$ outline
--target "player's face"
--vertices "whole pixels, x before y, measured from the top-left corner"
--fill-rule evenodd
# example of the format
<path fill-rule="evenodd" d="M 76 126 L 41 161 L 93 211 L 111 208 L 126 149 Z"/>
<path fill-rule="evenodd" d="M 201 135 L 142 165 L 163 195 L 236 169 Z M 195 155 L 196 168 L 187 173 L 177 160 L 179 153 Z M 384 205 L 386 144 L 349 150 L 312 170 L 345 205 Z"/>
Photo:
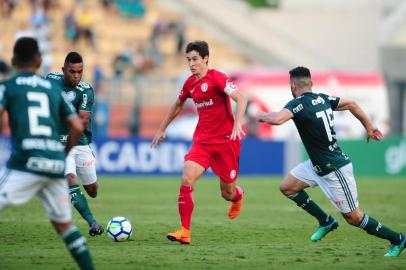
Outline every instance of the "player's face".
<path fill-rule="evenodd" d="M 83 71 L 83 63 L 67 63 L 63 68 L 62 66 L 62 70 L 64 74 L 65 82 L 67 84 L 74 87 L 77 86 L 80 81 L 82 77 Z"/>
<path fill-rule="evenodd" d="M 193 75 L 203 75 L 207 70 L 208 56 L 205 56 L 203 59 L 197 51 L 190 51 L 186 56 L 190 70 Z"/>

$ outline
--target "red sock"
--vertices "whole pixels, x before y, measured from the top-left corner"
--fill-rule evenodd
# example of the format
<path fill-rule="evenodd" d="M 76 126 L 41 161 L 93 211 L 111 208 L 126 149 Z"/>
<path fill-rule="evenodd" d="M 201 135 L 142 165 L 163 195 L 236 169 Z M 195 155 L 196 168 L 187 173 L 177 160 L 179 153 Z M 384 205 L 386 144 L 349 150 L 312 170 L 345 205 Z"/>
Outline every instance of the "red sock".
<path fill-rule="evenodd" d="M 236 202 L 240 200 L 241 200 L 243 192 L 242 188 L 240 186 L 236 186 L 235 191 L 235 195 L 232 201 L 232 202 Z"/>
<path fill-rule="evenodd" d="M 178 199 L 178 207 L 179 213 L 181 220 L 182 227 L 186 228 L 186 229 L 190 230 L 190 228 L 191 218 L 194 206 L 193 191 L 193 187 L 189 186 L 184 186 L 183 184 L 180 188 L 180 191 Z"/>

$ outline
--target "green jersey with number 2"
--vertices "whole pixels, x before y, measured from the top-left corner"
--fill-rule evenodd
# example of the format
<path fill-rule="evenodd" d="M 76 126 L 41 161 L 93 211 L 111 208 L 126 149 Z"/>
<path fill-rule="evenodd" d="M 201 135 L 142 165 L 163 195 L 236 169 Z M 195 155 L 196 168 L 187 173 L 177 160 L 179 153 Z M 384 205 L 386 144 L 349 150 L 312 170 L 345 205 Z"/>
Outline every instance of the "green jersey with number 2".
<path fill-rule="evenodd" d="M 8 111 L 13 151 L 11 156 L 7 164 L 8 168 L 44 175 L 55 177 L 63 177 L 65 156 L 64 151 L 64 147 L 59 140 L 61 133 L 61 126 L 69 116 L 76 115 L 74 108 L 67 100 L 65 94 L 59 86 L 54 83 L 39 76 L 32 72 L 25 72 L 17 75 L 6 81 L 0 83 L 0 107 Z"/>

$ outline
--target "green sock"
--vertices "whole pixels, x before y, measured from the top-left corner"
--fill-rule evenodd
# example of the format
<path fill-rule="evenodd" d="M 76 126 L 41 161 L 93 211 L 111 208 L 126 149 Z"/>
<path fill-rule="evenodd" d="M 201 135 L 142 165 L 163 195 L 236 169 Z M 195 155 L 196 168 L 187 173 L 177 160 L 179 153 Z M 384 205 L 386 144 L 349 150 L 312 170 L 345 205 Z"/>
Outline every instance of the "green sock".
<path fill-rule="evenodd" d="M 88 205 L 86 198 L 82 192 L 81 191 L 79 185 L 73 185 L 69 187 L 70 190 L 71 202 L 73 205 L 84 219 L 88 222 L 89 226 L 94 222 L 95 222 L 95 219 Z"/>
<path fill-rule="evenodd" d="M 316 218 L 319 222 L 320 226 L 324 226 L 327 225 L 330 219 L 328 215 L 312 200 L 304 190 L 301 190 L 301 191 L 295 194 L 289 195 L 288 198 L 292 200 L 299 206 L 305 210 L 308 213 Z"/>
<path fill-rule="evenodd" d="M 382 224 L 378 221 L 371 217 L 366 214 L 364 214 L 360 224 L 357 226 L 364 230 L 369 234 L 374 235 L 380 238 L 390 240 L 391 244 L 398 245 L 400 244 L 401 236 L 400 234 L 394 231 L 388 227 Z"/>
<path fill-rule="evenodd" d="M 90 254 L 86 240 L 80 233 L 75 226 L 71 225 L 61 236 L 63 239 L 71 254 L 81 269 L 94 269 L 93 263 Z"/>

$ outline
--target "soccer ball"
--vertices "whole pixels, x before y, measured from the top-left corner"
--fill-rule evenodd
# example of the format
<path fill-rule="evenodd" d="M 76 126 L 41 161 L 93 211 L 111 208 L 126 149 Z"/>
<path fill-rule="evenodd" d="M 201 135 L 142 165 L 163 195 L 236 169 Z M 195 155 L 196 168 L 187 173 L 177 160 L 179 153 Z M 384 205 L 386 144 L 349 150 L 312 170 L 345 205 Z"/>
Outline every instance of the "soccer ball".
<path fill-rule="evenodd" d="M 109 237 L 116 241 L 120 242 L 129 239 L 132 234 L 132 226 L 129 220 L 124 217 L 114 217 L 108 222 L 107 227 L 107 233 Z"/>

